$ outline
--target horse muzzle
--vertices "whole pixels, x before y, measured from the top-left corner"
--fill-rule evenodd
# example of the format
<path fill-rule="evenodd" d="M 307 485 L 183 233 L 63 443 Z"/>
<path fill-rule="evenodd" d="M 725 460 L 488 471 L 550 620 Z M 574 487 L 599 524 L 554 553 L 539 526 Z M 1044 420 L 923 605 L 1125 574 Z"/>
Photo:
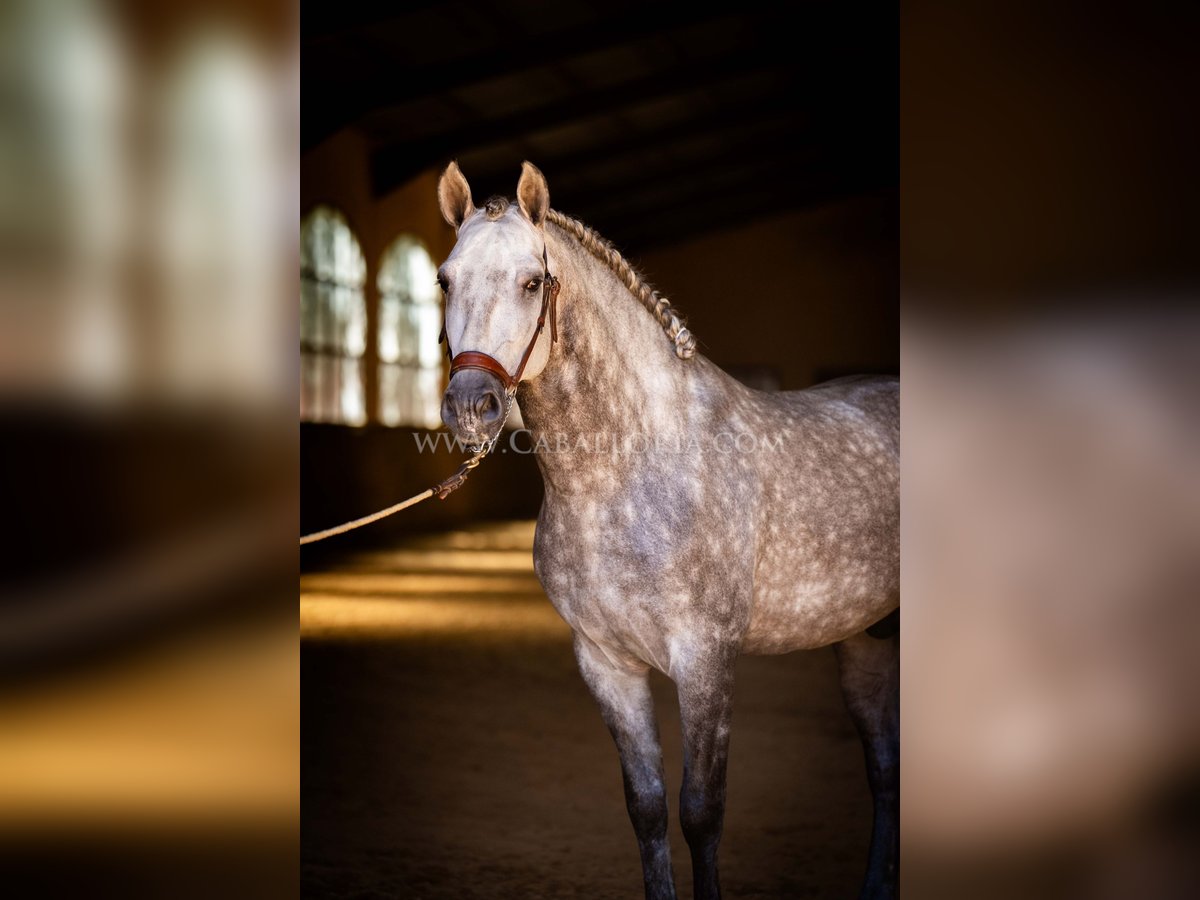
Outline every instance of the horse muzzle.
<path fill-rule="evenodd" d="M 506 396 L 504 387 L 496 376 L 482 369 L 468 368 L 454 373 L 445 392 L 441 409 L 442 419 L 457 440 L 470 446 L 490 441 L 500 432 L 505 416 Z"/>

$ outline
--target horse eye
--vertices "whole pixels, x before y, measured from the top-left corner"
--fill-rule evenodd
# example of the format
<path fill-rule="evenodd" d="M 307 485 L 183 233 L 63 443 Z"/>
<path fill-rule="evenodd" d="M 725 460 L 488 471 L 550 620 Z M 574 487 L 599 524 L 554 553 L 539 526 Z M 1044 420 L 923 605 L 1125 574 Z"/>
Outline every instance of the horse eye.
<path fill-rule="evenodd" d="M 541 286 L 541 279 L 536 278 L 529 281 L 525 286 L 525 290 L 532 292 L 538 290 Z"/>

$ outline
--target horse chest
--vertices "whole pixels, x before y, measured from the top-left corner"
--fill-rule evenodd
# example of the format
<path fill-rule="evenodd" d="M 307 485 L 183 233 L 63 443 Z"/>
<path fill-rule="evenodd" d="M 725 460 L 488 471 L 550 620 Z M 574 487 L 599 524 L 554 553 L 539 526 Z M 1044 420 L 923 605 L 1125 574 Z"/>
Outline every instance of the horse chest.
<path fill-rule="evenodd" d="M 572 629 L 594 641 L 669 672 L 680 645 L 721 640 L 737 631 L 744 618 L 732 602 L 737 593 L 721 586 L 732 570 L 729 559 L 712 554 L 705 532 L 670 526 L 658 510 L 635 504 L 641 514 L 622 515 L 623 503 L 609 499 L 600 510 L 579 504 L 563 510 L 544 505 L 538 524 L 534 556 L 535 568 L 551 602 Z"/>
<path fill-rule="evenodd" d="M 604 531 L 592 529 L 578 519 L 566 520 L 539 521 L 534 550 L 535 568 L 555 606 L 584 606 L 612 612 L 632 596 L 653 590 L 657 580 L 649 570 L 654 565 L 639 542 L 637 533 Z"/>

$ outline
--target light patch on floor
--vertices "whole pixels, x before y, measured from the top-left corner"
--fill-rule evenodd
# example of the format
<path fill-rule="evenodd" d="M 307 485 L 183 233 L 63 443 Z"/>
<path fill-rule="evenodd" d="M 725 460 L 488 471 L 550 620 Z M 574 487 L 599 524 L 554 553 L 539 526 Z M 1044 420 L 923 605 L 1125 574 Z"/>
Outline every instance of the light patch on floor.
<path fill-rule="evenodd" d="M 385 639 L 401 637 L 493 634 L 563 640 L 570 632 L 549 603 L 532 569 L 533 522 L 515 522 L 481 526 L 468 530 L 422 536 L 408 540 L 402 547 L 354 554 L 340 561 L 334 570 L 304 574 L 300 580 L 300 620 L 302 637 L 318 639 Z"/>
<path fill-rule="evenodd" d="M 471 594 L 485 595 L 541 593 L 540 584 L 532 572 L 525 576 L 488 572 L 468 574 L 388 572 L 328 572 L 302 576 L 300 582 L 301 596 L 316 593 L 356 596 Z"/>
<path fill-rule="evenodd" d="M 543 597 L 488 599 L 472 597 L 440 597 L 432 599 L 345 596 L 314 593 L 302 595 L 300 603 L 301 637 L 307 639 L 385 639 L 399 637 L 435 636 L 440 637 L 507 634 L 524 637 L 566 639 L 570 634 L 567 626 Z"/>

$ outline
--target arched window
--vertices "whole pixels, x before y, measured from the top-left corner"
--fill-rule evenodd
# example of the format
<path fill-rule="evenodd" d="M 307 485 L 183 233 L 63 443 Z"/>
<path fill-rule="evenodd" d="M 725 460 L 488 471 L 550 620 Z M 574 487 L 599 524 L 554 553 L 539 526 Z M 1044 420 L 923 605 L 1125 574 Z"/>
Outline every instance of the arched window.
<path fill-rule="evenodd" d="M 366 348 L 366 311 L 363 291 L 366 275 L 365 261 L 358 242 L 342 214 L 326 206 L 317 206 L 301 222 L 301 416 L 302 420 L 360 425 L 367 422 L 362 357 Z"/>
<path fill-rule="evenodd" d="M 407 425 L 436 429 L 439 424 L 443 372 L 441 363 L 444 350 L 437 342 L 442 320 L 440 290 L 436 282 L 436 268 L 424 245 L 414 236 L 400 235 L 383 255 L 378 277 L 379 305 L 377 348 L 379 360 L 379 415 L 381 423 L 392 426 Z"/>

